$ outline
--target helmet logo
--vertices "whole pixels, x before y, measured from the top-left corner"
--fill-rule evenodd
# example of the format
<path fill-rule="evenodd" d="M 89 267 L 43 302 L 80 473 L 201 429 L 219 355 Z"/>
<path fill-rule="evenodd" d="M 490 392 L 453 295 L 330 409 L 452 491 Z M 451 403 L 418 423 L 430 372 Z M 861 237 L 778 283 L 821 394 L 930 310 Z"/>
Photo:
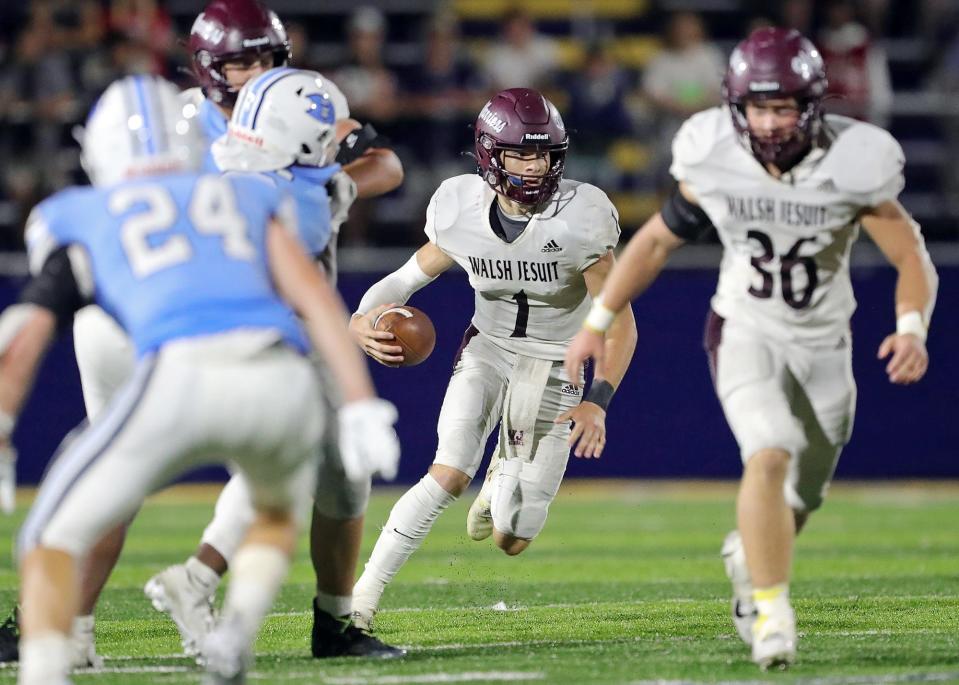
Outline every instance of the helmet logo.
<path fill-rule="evenodd" d="M 250 39 L 245 39 L 242 41 L 242 45 L 244 48 L 251 47 L 255 47 L 267 44 L 269 44 L 270 40 L 269 36 L 261 36 L 261 37 Z"/>
<path fill-rule="evenodd" d="M 480 113 L 480 118 L 497 133 L 501 133 L 506 126 L 506 122 L 501 119 L 495 114 L 489 110 L 488 103 Z"/>
<path fill-rule="evenodd" d="M 535 141 L 542 140 L 549 141 L 550 137 L 548 133 L 525 133 L 523 140 L 524 142 L 529 141 Z"/>
<path fill-rule="evenodd" d="M 329 124 L 333 124 L 335 120 L 333 104 L 328 96 L 319 94 L 311 94 L 306 97 L 312 103 L 307 110 L 307 114 L 318 121 Z"/>
<path fill-rule="evenodd" d="M 194 24 L 192 31 L 200 36 L 203 40 L 214 43 L 218 43 L 222 41 L 225 35 L 224 31 L 221 27 L 205 18 L 205 15 L 201 14 L 197 19 Z"/>
<path fill-rule="evenodd" d="M 777 81 L 751 81 L 749 84 L 750 91 L 757 92 L 767 92 L 780 90 L 780 83 Z"/>

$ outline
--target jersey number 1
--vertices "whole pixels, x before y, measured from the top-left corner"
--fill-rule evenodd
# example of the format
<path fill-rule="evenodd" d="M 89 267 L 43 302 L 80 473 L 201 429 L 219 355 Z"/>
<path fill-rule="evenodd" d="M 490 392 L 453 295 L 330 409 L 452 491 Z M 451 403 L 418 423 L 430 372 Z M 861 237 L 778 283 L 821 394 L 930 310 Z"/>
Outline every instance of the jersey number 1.
<path fill-rule="evenodd" d="M 799 238 L 786 254 L 780 257 L 780 275 L 783 299 L 793 309 L 802 309 L 809 305 L 818 282 L 818 277 L 815 260 L 812 256 L 799 257 L 799 250 L 803 244 L 815 240 L 811 238 Z M 751 264 L 758 271 L 763 280 L 759 287 L 750 286 L 748 293 L 760 299 L 767 299 L 773 296 L 774 275 L 764 267 L 776 257 L 771 238 L 767 234 L 757 230 L 748 230 L 747 239 L 756 240 L 762 248 L 763 254 L 751 258 Z M 801 292 L 794 291 L 793 278 L 793 271 L 797 266 L 805 269 L 807 281 L 806 286 Z"/>
<path fill-rule="evenodd" d="M 528 296 L 522 289 L 514 294 L 512 298 L 517 303 L 518 309 L 517 316 L 513 331 L 509 336 L 513 338 L 521 338 L 526 337 L 528 324 L 529 312 Z"/>
<path fill-rule="evenodd" d="M 178 220 L 176 204 L 169 190 L 160 185 L 141 185 L 121 188 L 110 194 L 109 209 L 115 215 L 124 214 L 136 205 L 142 205 L 143 209 L 126 218 L 120 230 L 121 241 L 134 275 L 138 278 L 144 278 L 156 272 L 187 261 L 193 256 L 193 249 L 187 236 L 181 233 L 170 234 L 162 238 L 159 234 L 170 230 Z M 193 192 L 188 209 L 189 220 L 198 233 L 209 235 L 221 235 L 224 252 L 234 259 L 253 260 L 256 254 L 255 248 L 246 235 L 247 223 L 237 207 L 233 188 L 225 179 L 213 176 L 204 176 L 199 179 Z"/>

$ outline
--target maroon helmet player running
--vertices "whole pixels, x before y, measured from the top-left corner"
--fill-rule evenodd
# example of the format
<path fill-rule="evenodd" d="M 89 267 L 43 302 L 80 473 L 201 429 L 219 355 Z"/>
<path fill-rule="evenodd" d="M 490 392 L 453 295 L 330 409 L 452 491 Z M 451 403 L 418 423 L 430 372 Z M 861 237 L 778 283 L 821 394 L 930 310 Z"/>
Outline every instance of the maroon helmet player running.
<path fill-rule="evenodd" d="M 613 316 L 650 285 L 675 249 L 715 226 L 723 246 L 723 257 L 706 327 L 706 346 L 716 391 L 740 449 L 744 470 L 737 503 L 737 528 L 726 537 L 722 553 L 733 588 L 733 619 L 741 638 L 751 646 L 753 660 L 763 669 L 793 662 L 798 640 L 788 587 L 794 538 L 811 512 L 820 507 L 842 448 L 850 438 L 856 393 L 851 371 L 850 317 L 855 307 L 849 272 L 849 253 L 861 225 L 898 272 L 894 331 L 878 347 L 891 383 L 916 383 L 928 368 L 925 341 L 938 282 L 917 226 L 896 199 L 904 184 L 902 148 L 887 132 L 869 124 L 821 113 L 826 82 L 821 57 L 811 43 L 795 30 L 767 28 L 755 31 L 732 51 L 724 86 L 725 104 L 688 118 L 674 140 L 671 172 L 679 184 L 661 209 L 631 239 L 566 356 L 567 372 L 574 376 L 588 356 L 603 364 L 603 336 Z"/>
<path fill-rule="evenodd" d="M 481 489 L 467 516 L 467 535 L 477 542 L 492 537 L 497 547 L 512 556 L 525 550 L 546 524 L 547 512 L 563 478 L 571 444 L 577 457 L 599 457 L 605 445 L 605 409 L 630 360 L 636 341 L 635 325 L 628 309 L 615 320 L 608 335 L 606 374 L 597 378 L 586 400 L 562 368 L 562 357 L 613 263 L 612 249 L 619 240 L 617 213 L 604 192 L 593 186 L 564 178 L 568 137 L 558 110 L 538 92 L 518 87 L 500 92 L 485 105 L 476 121 L 473 141 L 478 171 L 444 180 L 429 203 L 424 230 L 428 240 L 405 265 L 368 289 L 350 323 L 356 342 L 376 361 L 390 366 L 402 361 L 402 349 L 392 343 L 391 334 L 373 330 L 374 319 L 387 308 L 401 303 L 456 263 L 468 273 L 476 307 L 456 360 L 437 424 L 438 444 L 429 472 L 395 504 L 354 591 L 354 621 L 369 628 L 387 584 L 422 542 L 439 514 L 467 488 L 481 464 L 488 436 L 499 423 L 499 439 Z"/>

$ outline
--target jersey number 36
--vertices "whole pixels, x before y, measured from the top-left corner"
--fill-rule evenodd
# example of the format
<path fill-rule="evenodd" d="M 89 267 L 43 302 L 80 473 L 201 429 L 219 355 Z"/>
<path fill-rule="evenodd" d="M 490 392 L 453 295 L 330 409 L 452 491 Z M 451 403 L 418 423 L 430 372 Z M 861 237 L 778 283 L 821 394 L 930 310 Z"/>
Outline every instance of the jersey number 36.
<path fill-rule="evenodd" d="M 803 244 L 814 241 L 814 238 L 799 238 L 785 254 L 780 256 L 780 276 L 782 296 L 787 305 L 795 309 L 803 309 L 809 305 L 818 282 L 818 277 L 815 259 L 811 256 L 799 257 L 799 251 Z M 772 240 L 767 234 L 757 230 L 748 230 L 747 238 L 758 242 L 762 249 L 762 255 L 751 257 L 751 263 L 761 276 L 760 286 L 751 285 L 748 292 L 759 299 L 767 299 L 773 297 L 775 280 L 774 273 L 765 268 L 776 256 Z M 798 291 L 794 288 L 793 278 L 794 272 L 797 267 L 805 271 L 806 279 L 805 287 Z"/>

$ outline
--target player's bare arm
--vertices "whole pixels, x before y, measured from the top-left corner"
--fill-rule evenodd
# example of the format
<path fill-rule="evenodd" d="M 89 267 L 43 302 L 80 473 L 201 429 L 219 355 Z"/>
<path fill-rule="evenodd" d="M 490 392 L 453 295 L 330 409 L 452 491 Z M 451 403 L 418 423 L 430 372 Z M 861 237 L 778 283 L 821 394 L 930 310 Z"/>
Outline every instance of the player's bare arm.
<path fill-rule="evenodd" d="M 576 457 L 600 458 L 606 442 L 606 431 L 605 427 L 606 407 L 612 395 L 619 386 L 632 358 L 637 341 L 636 324 L 630 307 L 624 307 L 619 311 L 610 327 L 605 339 L 604 368 L 595 374 L 591 391 L 584 401 L 558 417 L 555 422 L 573 421 L 574 425 L 569 440 Z M 615 259 L 611 251 L 583 272 L 588 292 L 594 298 L 599 295 L 605 282 L 615 263 Z"/>
<path fill-rule="evenodd" d="M 389 148 L 371 147 L 363 152 L 360 157 L 344 165 L 343 169 L 352 179 L 356 185 L 357 197 L 361 199 L 375 197 L 389 192 L 401 185 L 404 175 L 402 164 L 395 152 Z M 341 142 L 351 133 L 362 129 L 362 124 L 353 117 L 336 121 L 337 139 Z"/>
<path fill-rule="evenodd" d="M 0 422 L 9 422 L 11 427 L 33 382 L 36 371 L 56 330 L 56 315 L 46 308 L 31 304 L 17 304 L 6 309 L 0 319 L 0 372 Z M 9 439 L 9 431 L 5 435 L 0 425 L 0 445 L 5 445 Z"/>
<path fill-rule="evenodd" d="M 368 356 L 380 363 L 389 366 L 397 366 L 403 361 L 402 348 L 388 343 L 395 338 L 391 332 L 374 330 L 374 324 L 378 316 L 391 307 L 404 304 L 413 293 L 430 282 L 454 264 L 454 260 L 432 242 L 428 242 L 419 249 L 407 263 L 372 286 L 363 297 L 357 311 L 351 318 L 349 328 L 354 340 Z"/>
<path fill-rule="evenodd" d="M 271 270 L 281 295 L 306 322 L 311 339 L 318 350 L 330 362 L 329 366 L 343 390 L 346 403 L 374 397 L 375 393 L 365 364 L 343 329 L 342 324 L 348 314 L 339 297 L 303 251 L 293 236 L 275 219 L 268 230 L 267 243 Z"/>
<path fill-rule="evenodd" d="M 880 360 L 890 357 L 886 369 L 890 382 L 898 384 L 911 384 L 921 379 L 928 368 L 928 356 L 925 345 L 926 333 L 935 303 L 938 281 L 938 276 L 926 250 L 918 226 L 897 201 L 887 201 L 862 213 L 860 219 L 863 227 L 898 273 L 895 297 L 896 304 L 897 330 L 882 341 L 877 355 Z"/>
<path fill-rule="evenodd" d="M 592 312 L 584 323 L 584 327 L 575 337 L 566 353 L 566 370 L 572 379 L 579 379 L 585 359 L 594 358 L 598 372 L 608 377 L 611 371 L 606 369 L 606 347 L 604 335 L 630 300 L 645 291 L 663 269 L 671 253 L 686 242 L 670 230 L 663 219 L 661 213 L 657 213 L 632 237 L 606 279 L 599 297 L 594 300 L 594 310 L 603 315 L 599 318 Z"/>

